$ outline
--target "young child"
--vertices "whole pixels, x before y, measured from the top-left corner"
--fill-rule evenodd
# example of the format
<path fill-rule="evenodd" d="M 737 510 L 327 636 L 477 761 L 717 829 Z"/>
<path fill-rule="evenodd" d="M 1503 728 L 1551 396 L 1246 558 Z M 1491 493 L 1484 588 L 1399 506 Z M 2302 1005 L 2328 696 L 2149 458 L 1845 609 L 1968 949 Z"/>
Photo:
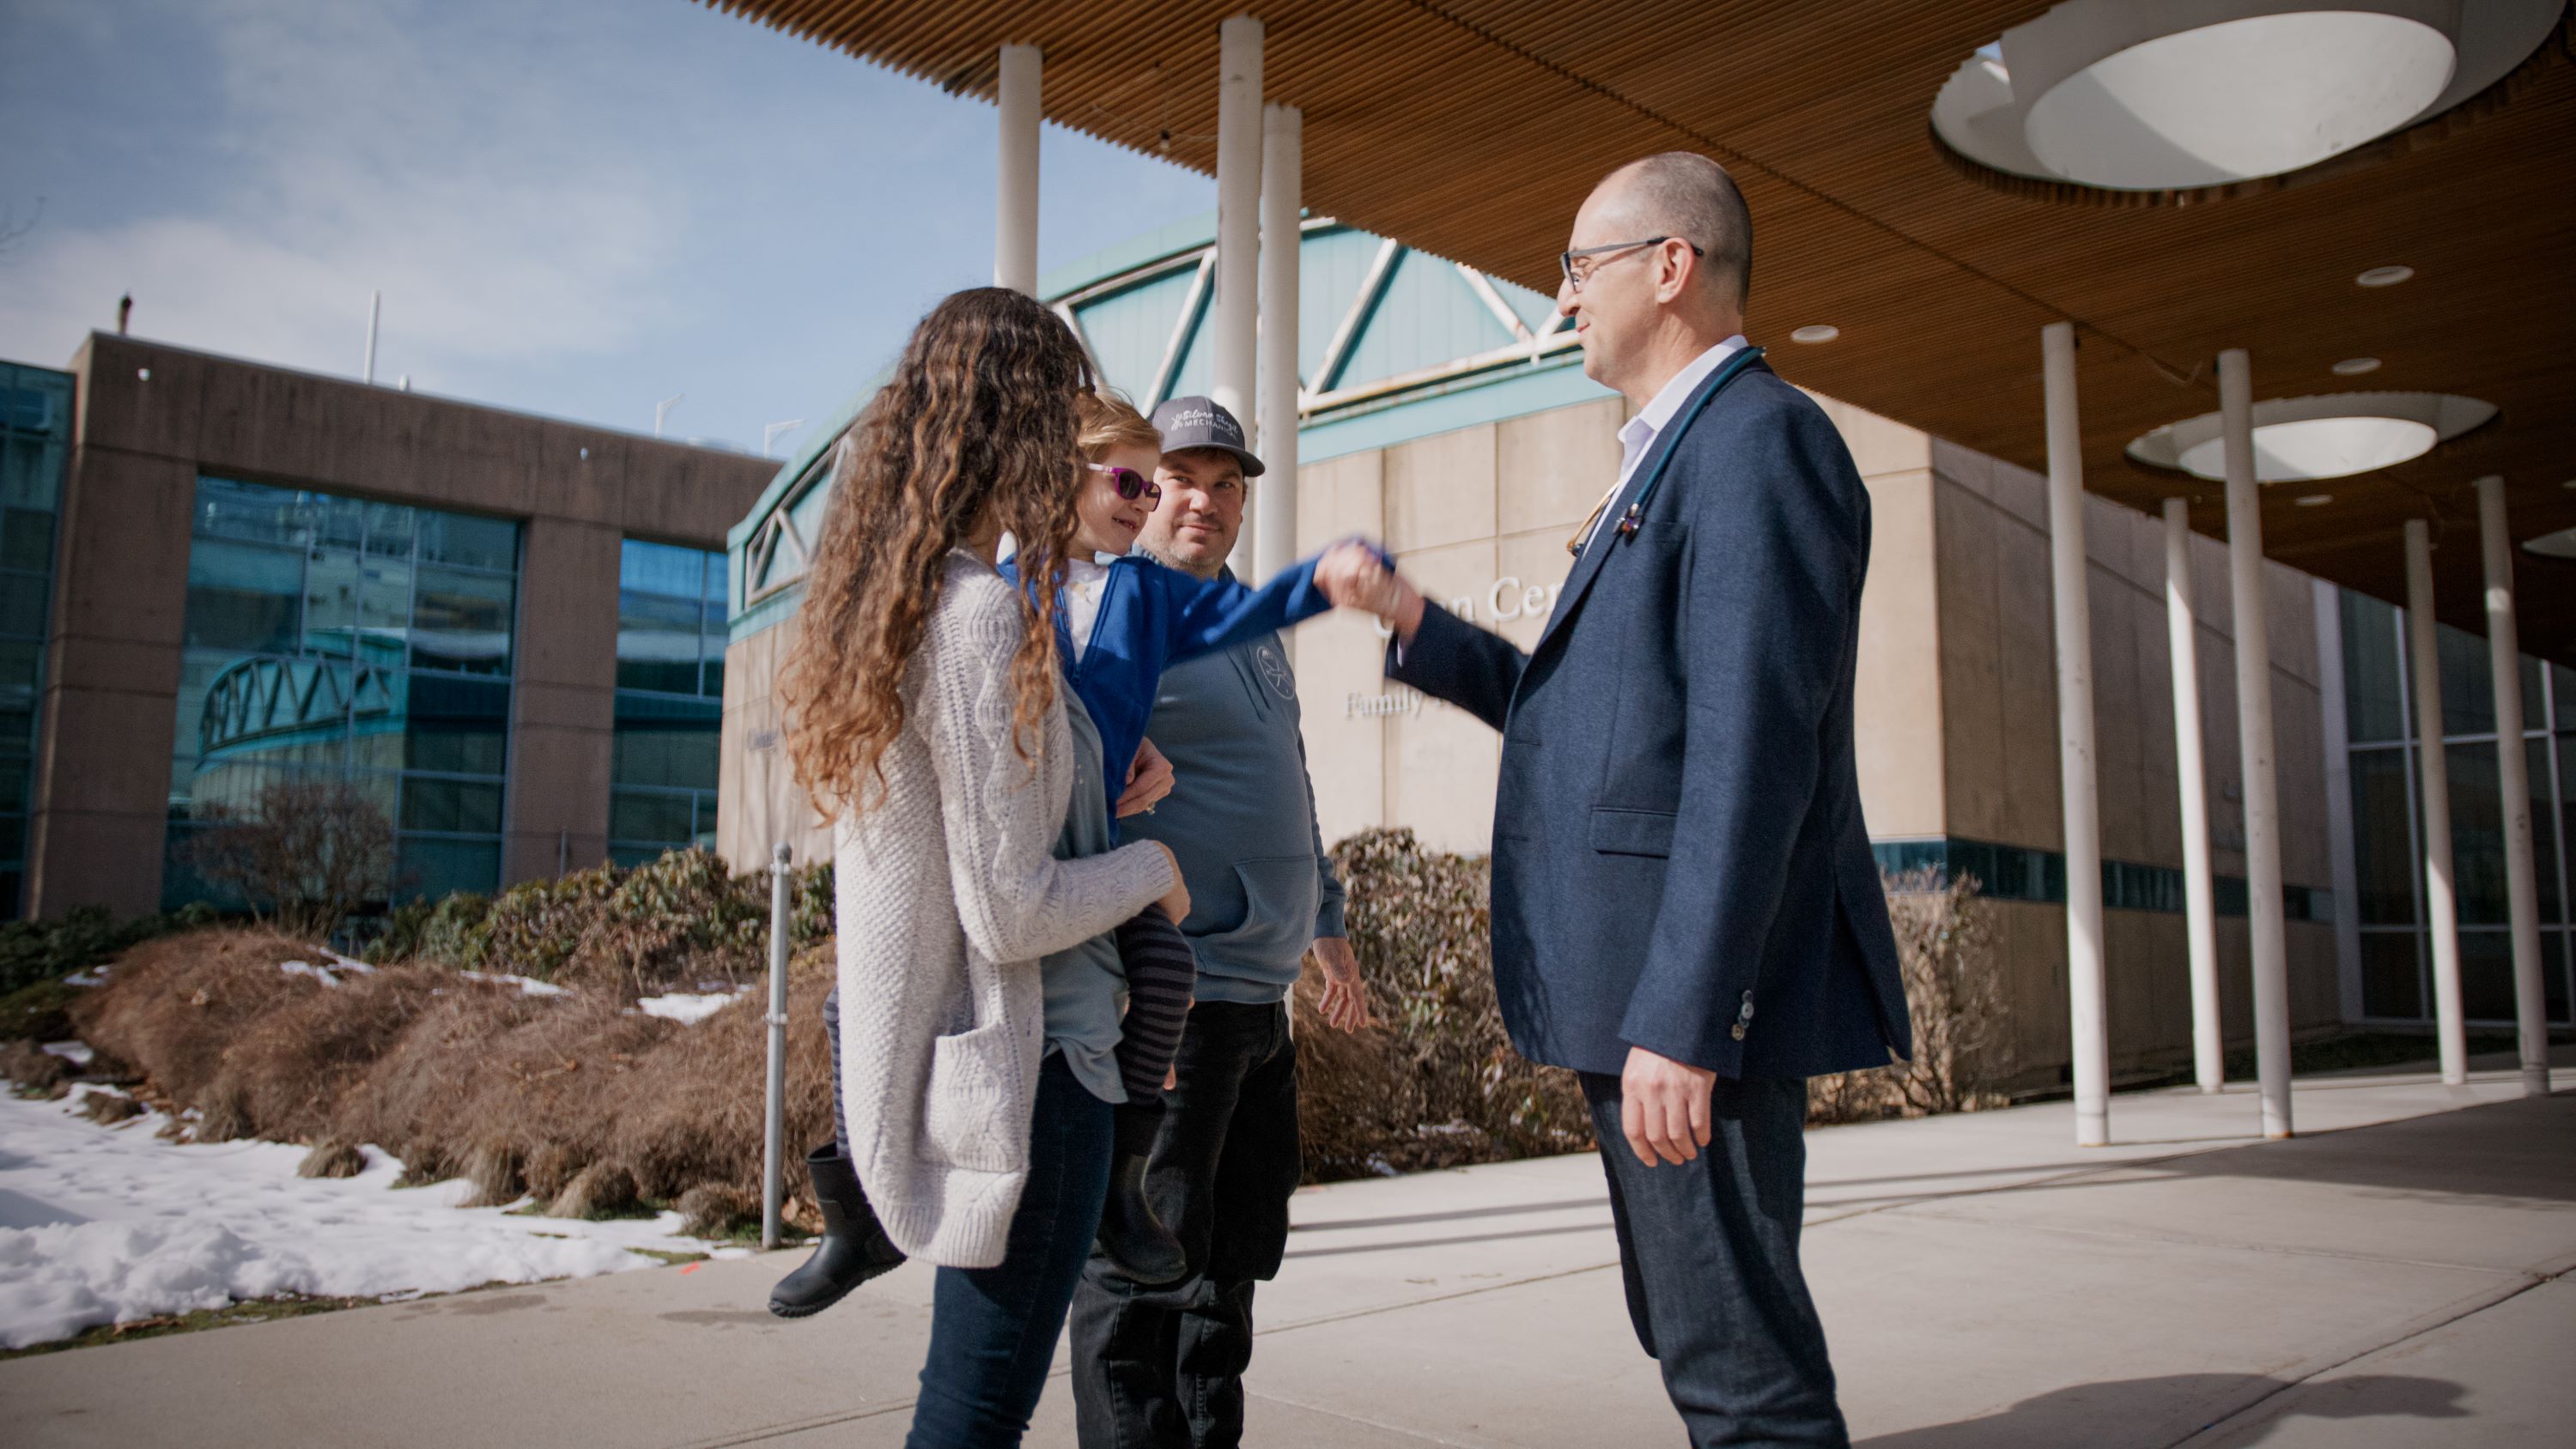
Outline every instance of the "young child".
<path fill-rule="evenodd" d="M 1294 566 L 1255 589 L 1227 579 L 1204 580 L 1130 553 L 1160 495 L 1152 477 L 1161 457 L 1161 436 L 1148 420 L 1120 398 L 1092 394 L 1079 407 L 1087 474 L 1077 500 L 1078 530 L 1058 602 L 1059 651 L 1068 680 L 1100 731 L 1105 762 L 1136 760 L 1165 668 L 1299 623 L 1332 607 L 1313 577 L 1332 550 Z M 1098 1245 L 1130 1277 L 1149 1284 L 1176 1281 L 1188 1271 L 1181 1246 L 1144 1197 L 1144 1168 L 1163 1115 L 1162 1094 L 1195 988 L 1196 962 L 1177 924 L 1150 907 L 1117 932 L 1130 998 L 1117 1058 L 1128 1101 L 1117 1109 L 1112 1181 Z M 1359 542 L 1344 542 L 1334 549 L 1363 550 L 1383 560 L 1383 553 Z"/>

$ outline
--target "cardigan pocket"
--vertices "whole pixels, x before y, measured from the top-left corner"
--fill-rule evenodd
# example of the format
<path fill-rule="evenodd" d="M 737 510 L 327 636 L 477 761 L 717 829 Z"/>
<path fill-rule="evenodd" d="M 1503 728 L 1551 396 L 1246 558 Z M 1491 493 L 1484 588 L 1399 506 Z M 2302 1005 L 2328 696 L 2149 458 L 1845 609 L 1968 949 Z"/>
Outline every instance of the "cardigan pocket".
<path fill-rule="evenodd" d="M 934 1039 L 923 1122 L 929 1158 L 972 1170 L 1003 1173 L 1026 1166 L 1030 1103 L 1012 1101 L 1009 1066 L 1019 1052 L 1019 1043 L 1008 1022 L 998 1022 Z"/>

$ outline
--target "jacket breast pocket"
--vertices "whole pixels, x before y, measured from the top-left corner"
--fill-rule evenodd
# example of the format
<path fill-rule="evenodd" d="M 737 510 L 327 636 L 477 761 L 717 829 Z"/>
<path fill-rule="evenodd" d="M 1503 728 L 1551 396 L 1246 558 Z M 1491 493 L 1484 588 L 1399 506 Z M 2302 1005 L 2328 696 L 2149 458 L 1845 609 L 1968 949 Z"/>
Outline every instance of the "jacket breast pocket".
<path fill-rule="evenodd" d="M 1658 857 L 1669 857 L 1676 816 L 1671 812 L 1600 807 L 1591 811 L 1589 836 L 1592 848 L 1598 853 Z"/>

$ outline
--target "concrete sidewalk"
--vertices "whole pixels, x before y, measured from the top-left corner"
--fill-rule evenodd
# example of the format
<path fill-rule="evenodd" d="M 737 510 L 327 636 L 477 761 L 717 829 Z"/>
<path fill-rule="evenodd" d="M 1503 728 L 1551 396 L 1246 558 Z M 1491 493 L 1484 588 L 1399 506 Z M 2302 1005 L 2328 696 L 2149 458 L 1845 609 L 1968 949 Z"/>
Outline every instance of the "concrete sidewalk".
<path fill-rule="evenodd" d="M 2076 1149 L 2065 1105 L 1811 1132 L 1808 1264 L 1835 1353 L 1855 1440 L 1874 1449 L 2063 1449 L 2067 1446 L 2559 1446 L 2576 1436 L 2576 1093 L 2525 1101 L 2509 1072 L 2485 1072 L 2461 1089 L 2415 1075 L 2317 1077 L 2299 1084 L 2299 1140 L 2261 1144 L 2251 1092 L 2125 1094 L 2113 1103 L 2114 1148 Z M 784 1256 L 448 1297 L 0 1363 L 10 1442 L 29 1445 L 617 1445 L 624 1449 L 899 1445 L 926 1336 L 931 1272 L 907 1266 L 818 1319 L 787 1325 L 762 1311 L 767 1286 L 796 1259 Z M 1302 1191 L 1287 1268 L 1261 1295 L 1249 1442 L 1356 1449 L 1443 1444 L 1571 1449 L 1679 1442 L 1679 1427 L 1625 1319 L 1599 1163 L 1584 1155 Z M 1041 1407 L 1031 1444 L 1071 1444 L 1071 1397 L 1059 1376 Z"/>

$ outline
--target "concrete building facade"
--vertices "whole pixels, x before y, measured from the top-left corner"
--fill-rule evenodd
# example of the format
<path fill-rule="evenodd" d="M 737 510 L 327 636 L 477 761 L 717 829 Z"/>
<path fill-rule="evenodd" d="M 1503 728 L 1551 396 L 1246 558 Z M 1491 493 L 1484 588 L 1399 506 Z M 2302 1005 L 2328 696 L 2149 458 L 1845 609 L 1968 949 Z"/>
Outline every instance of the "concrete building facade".
<path fill-rule="evenodd" d="M 720 562 L 706 563 L 775 469 L 757 459 L 98 333 L 72 362 L 73 401 L 35 738 L 23 910 L 46 917 L 88 904 L 134 913 L 188 897 L 180 846 L 208 804 L 254 799 L 263 781 L 332 777 L 357 783 L 400 831 L 396 893 L 483 889 L 597 863 L 614 849 L 704 839 L 693 811 L 648 808 L 713 790 L 663 734 L 702 734 L 711 757 L 723 624 Z M 613 814 L 637 823 L 689 821 L 686 838 L 639 841 Z"/>

